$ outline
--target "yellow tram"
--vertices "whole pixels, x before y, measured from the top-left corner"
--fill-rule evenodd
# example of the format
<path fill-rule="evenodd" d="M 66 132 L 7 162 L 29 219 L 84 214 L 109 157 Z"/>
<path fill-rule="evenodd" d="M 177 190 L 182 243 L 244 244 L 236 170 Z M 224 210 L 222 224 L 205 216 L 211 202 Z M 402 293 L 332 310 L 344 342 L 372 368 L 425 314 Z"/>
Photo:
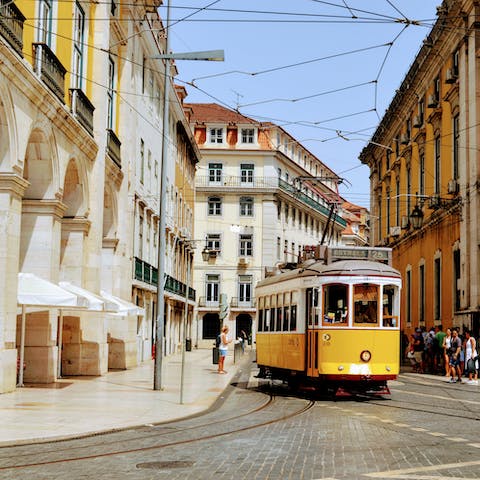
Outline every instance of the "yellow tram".
<path fill-rule="evenodd" d="M 391 267 L 391 250 L 386 248 L 337 247 L 323 249 L 324 259 L 310 259 L 293 270 L 283 272 L 260 281 L 256 287 L 257 310 L 256 335 L 257 363 L 260 368 L 260 375 L 287 381 L 294 386 L 306 384 L 318 387 L 325 386 L 334 391 L 336 395 L 367 392 L 382 394 L 389 393 L 387 381 L 395 379 L 399 373 L 400 347 L 400 302 L 401 274 Z"/>

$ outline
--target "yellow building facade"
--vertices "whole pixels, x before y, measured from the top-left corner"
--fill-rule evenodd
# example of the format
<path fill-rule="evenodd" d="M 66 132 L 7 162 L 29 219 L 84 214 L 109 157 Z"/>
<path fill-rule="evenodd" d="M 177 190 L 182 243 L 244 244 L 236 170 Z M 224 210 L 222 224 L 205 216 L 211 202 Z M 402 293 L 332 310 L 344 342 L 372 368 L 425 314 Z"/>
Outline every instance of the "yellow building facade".
<path fill-rule="evenodd" d="M 478 239 L 476 216 L 478 209 L 477 123 L 479 80 L 477 76 L 478 60 L 473 53 L 479 49 L 475 31 L 475 20 L 479 12 L 475 2 L 446 0 L 437 9 L 438 19 L 426 38 L 374 135 L 361 153 L 360 160 L 370 167 L 371 221 L 371 244 L 393 247 L 393 266 L 401 272 L 403 279 L 402 306 L 402 327 L 406 333 L 411 333 L 415 328 L 436 326 L 470 328 L 479 333 L 479 298 Z"/>

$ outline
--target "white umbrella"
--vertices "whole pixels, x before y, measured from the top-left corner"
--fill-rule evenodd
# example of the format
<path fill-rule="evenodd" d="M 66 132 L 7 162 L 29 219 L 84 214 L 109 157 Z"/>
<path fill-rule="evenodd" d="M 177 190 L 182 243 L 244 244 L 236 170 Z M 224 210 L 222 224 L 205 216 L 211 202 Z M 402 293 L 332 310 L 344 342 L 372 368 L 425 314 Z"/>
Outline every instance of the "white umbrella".
<path fill-rule="evenodd" d="M 118 309 L 113 315 L 121 316 L 134 315 L 145 316 L 145 309 L 138 306 L 132 303 L 119 298 L 102 290 L 101 292 L 101 296 L 112 302 L 117 305 Z"/>

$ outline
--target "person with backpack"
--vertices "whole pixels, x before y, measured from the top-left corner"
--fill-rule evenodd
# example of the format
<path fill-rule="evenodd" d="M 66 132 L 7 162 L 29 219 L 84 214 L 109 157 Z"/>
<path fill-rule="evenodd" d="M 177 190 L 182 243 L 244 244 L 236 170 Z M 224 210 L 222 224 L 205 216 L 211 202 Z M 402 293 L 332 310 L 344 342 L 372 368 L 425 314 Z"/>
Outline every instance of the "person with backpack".
<path fill-rule="evenodd" d="M 222 327 L 220 337 L 217 341 L 220 344 L 218 345 L 219 353 L 218 374 L 225 374 L 227 373 L 224 369 L 225 358 L 227 354 L 228 348 L 228 344 L 233 341 L 227 335 L 230 328 L 226 325 Z"/>

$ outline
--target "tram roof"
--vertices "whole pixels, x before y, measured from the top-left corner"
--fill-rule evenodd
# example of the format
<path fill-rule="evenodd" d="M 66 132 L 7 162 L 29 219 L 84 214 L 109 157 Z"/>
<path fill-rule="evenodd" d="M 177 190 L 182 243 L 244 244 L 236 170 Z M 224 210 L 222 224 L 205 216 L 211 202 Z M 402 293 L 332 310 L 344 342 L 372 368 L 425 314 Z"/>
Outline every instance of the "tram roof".
<path fill-rule="evenodd" d="M 292 270 L 268 277 L 257 283 L 257 287 L 276 283 L 282 281 L 286 281 L 298 277 L 304 277 L 313 276 L 317 274 L 324 276 L 370 276 L 391 277 L 400 279 L 401 275 L 399 271 L 388 265 L 380 262 L 361 260 L 342 260 L 326 264 L 322 261 L 305 264 L 296 269 Z"/>

